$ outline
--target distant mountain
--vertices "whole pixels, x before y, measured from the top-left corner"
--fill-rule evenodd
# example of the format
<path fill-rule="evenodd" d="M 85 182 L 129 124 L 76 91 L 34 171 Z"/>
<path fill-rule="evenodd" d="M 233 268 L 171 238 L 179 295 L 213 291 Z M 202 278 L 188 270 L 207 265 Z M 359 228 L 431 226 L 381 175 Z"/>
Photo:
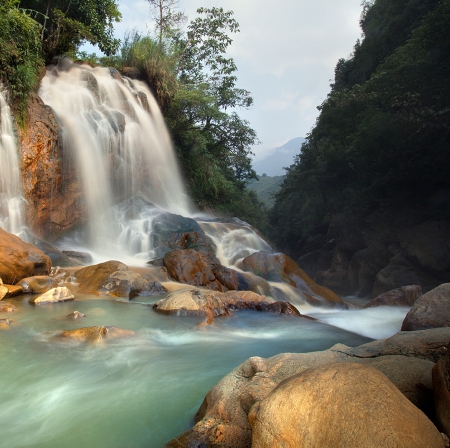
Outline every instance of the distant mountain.
<path fill-rule="evenodd" d="M 291 140 L 282 146 L 274 149 L 274 152 L 266 158 L 262 160 L 253 162 L 253 167 L 258 175 L 266 174 L 269 176 L 281 176 L 285 175 L 284 167 L 289 167 L 293 162 L 294 157 L 300 153 L 300 149 L 302 144 L 306 139 L 299 137 Z"/>

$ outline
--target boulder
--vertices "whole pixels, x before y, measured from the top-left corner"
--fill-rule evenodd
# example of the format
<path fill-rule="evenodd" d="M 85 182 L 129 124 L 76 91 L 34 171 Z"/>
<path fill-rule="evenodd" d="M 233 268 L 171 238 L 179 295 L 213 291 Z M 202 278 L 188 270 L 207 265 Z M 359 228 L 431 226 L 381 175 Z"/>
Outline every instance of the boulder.
<path fill-rule="evenodd" d="M 24 294 L 37 294 L 44 293 L 52 289 L 57 287 L 58 285 L 55 279 L 51 277 L 47 276 L 34 276 L 32 277 L 28 277 L 21 280 L 18 284 L 22 289 Z"/>
<path fill-rule="evenodd" d="M 388 339 L 377 341 L 354 348 L 339 344 L 326 351 L 307 353 L 284 353 L 265 359 L 258 357 L 250 358 L 219 381 L 207 394 L 195 417 L 195 426 L 166 445 L 172 448 L 188 448 L 192 446 L 218 447 L 249 448 L 252 442 L 251 428 L 248 421 L 248 413 L 253 405 L 266 398 L 280 382 L 307 369 L 335 362 L 349 362 L 367 365 L 377 369 L 389 378 L 402 393 L 415 405 L 427 412 L 434 403 L 428 392 L 432 389 L 431 370 L 435 361 L 442 353 L 442 349 L 450 338 L 450 327 L 423 331 L 401 333 Z M 370 424 L 358 413 L 359 418 Z"/>
<path fill-rule="evenodd" d="M 450 327 L 450 283 L 445 283 L 423 295 L 416 301 L 406 316 L 402 324 L 402 331 L 422 330 L 425 329 L 443 327 Z"/>
<path fill-rule="evenodd" d="M 436 414 L 437 425 L 440 430 L 450 437 L 450 352 L 448 349 L 447 352 L 435 365 L 432 370 L 432 377 Z"/>
<path fill-rule="evenodd" d="M 216 248 L 211 238 L 207 236 L 195 220 L 171 213 L 165 212 L 155 217 L 152 222 L 151 245 L 156 250 L 160 247 L 165 248 L 169 251 L 189 249 L 193 249 L 203 255 L 208 256 L 215 257 Z M 163 256 L 163 253 L 158 256 Z"/>
<path fill-rule="evenodd" d="M 381 306 L 396 306 L 411 307 L 414 303 L 422 294 L 422 288 L 418 285 L 409 285 L 386 292 L 379 295 L 364 306 L 366 308 Z"/>
<path fill-rule="evenodd" d="M 17 311 L 16 310 L 16 308 L 12 303 L 8 302 L 0 302 L 0 313 L 13 312 Z"/>
<path fill-rule="evenodd" d="M 260 251 L 249 256 L 243 259 L 242 263 L 245 270 L 250 271 L 259 276 L 267 280 L 272 281 L 285 282 L 307 294 L 308 300 L 311 304 L 316 305 L 347 308 L 345 303 L 332 291 L 315 283 L 291 258 L 284 254 L 280 253 L 272 254 L 262 251 Z"/>
<path fill-rule="evenodd" d="M 167 291 L 159 282 L 151 280 L 132 271 L 124 264 L 118 261 L 109 261 L 81 269 L 75 272 L 76 279 L 79 283 L 79 287 L 78 291 L 82 293 L 100 295 L 107 295 L 131 299 L 139 295 L 148 295 L 165 293 Z"/>
<path fill-rule="evenodd" d="M 66 342 L 73 341 L 71 342 L 88 343 L 98 343 L 107 340 L 134 336 L 135 332 L 112 326 L 94 326 L 92 327 L 86 327 L 70 330 L 61 331 L 52 336 L 53 339 Z"/>
<path fill-rule="evenodd" d="M 63 302 L 67 301 L 74 300 L 74 296 L 70 290 L 66 287 L 58 287 L 51 289 L 43 294 L 36 297 L 29 299 L 29 303 L 37 305 L 51 303 Z"/>
<path fill-rule="evenodd" d="M 231 290 L 249 290 L 249 284 L 244 276 L 238 272 L 234 270 L 221 265 L 218 259 L 203 255 L 192 248 L 170 252 L 164 256 L 164 264 L 170 276 L 178 282 L 185 283 L 194 286 L 200 286 L 212 290 L 224 292 Z"/>
<path fill-rule="evenodd" d="M 347 447 L 376 448 L 380 447 L 403 448 L 444 448 L 443 438 L 429 419 L 407 399 L 403 395 L 386 376 L 374 368 L 354 363 L 333 363 L 322 366 L 308 369 L 283 381 L 263 400 L 253 406 L 249 414 L 249 421 L 252 428 L 252 448 L 271 448 L 276 446 L 291 447 Z"/>
<path fill-rule="evenodd" d="M 88 264 L 92 262 L 92 257 L 90 253 L 84 252 L 68 250 L 64 250 L 61 252 L 71 259 L 74 259 L 79 261 L 83 263 L 84 264 Z"/>
<path fill-rule="evenodd" d="M 50 258 L 37 248 L 31 244 L 23 242 L 20 238 L 7 232 L 0 228 L 0 276 L 5 284 L 14 284 L 26 277 L 34 275 L 46 275 L 50 272 L 51 264 Z"/>

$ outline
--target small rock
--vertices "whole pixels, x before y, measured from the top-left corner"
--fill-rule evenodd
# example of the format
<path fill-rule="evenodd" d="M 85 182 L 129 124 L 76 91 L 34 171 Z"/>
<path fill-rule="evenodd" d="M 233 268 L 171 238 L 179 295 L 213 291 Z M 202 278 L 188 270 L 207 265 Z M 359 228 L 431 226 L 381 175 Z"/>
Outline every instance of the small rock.
<path fill-rule="evenodd" d="M 68 315 L 66 316 L 73 319 L 76 319 L 86 317 L 86 315 L 78 311 L 74 311 Z"/>
<path fill-rule="evenodd" d="M 16 311 L 16 307 L 12 304 L 8 302 L 0 302 L 0 312 L 14 312 Z"/>
<path fill-rule="evenodd" d="M 112 326 L 94 326 L 92 327 L 86 327 L 70 330 L 65 330 L 58 333 L 52 338 L 64 341 L 72 341 L 84 343 L 97 343 L 101 342 L 105 339 L 109 339 L 125 337 L 129 337 L 136 334 L 132 331 L 126 330 Z"/>
<path fill-rule="evenodd" d="M 69 301 L 74 299 L 74 296 L 70 290 L 66 287 L 56 287 L 39 296 L 33 298 L 29 300 L 29 303 L 37 305 L 49 303 L 53 303 L 60 302 Z"/>

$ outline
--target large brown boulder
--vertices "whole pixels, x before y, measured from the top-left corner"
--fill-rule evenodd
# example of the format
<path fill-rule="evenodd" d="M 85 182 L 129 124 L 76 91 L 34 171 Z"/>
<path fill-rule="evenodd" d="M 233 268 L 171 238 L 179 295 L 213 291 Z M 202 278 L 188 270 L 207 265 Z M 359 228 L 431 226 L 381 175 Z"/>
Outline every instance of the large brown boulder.
<path fill-rule="evenodd" d="M 282 382 L 263 400 L 253 406 L 249 414 L 249 419 L 252 430 L 252 448 L 272 448 L 278 446 L 289 448 L 341 447 L 354 448 L 379 448 L 444 448 L 444 441 L 438 430 L 426 416 L 418 409 L 379 371 L 371 367 L 353 363 L 334 363 L 309 369 Z"/>
<path fill-rule="evenodd" d="M 128 266 L 118 261 L 110 261 L 87 267 L 79 270 L 75 272 L 75 277 L 79 283 L 79 287 L 78 291 L 82 293 L 100 295 L 107 295 L 131 299 L 139 295 L 148 295 L 164 293 L 168 291 L 157 281 L 153 281 L 148 278 L 130 270 Z"/>
<path fill-rule="evenodd" d="M 34 234 L 42 238 L 54 238 L 76 225 L 87 221 L 87 213 L 86 204 L 81 200 L 82 190 L 78 177 L 77 165 L 70 152 L 63 149 L 60 136 L 59 125 L 50 107 L 45 105 L 36 94 L 32 94 L 27 109 L 27 115 L 28 119 L 26 129 L 21 133 L 19 145 L 22 156 L 22 175 L 24 194 L 28 204 L 27 211 L 27 221 Z M 65 163 L 61 163 L 63 155 Z"/>
<path fill-rule="evenodd" d="M 423 295 L 416 301 L 404 319 L 402 326 L 402 331 L 421 330 L 425 329 L 443 327 L 450 327 L 450 283 L 445 283 Z"/>
<path fill-rule="evenodd" d="M 381 306 L 396 306 L 411 307 L 414 303 L 422 294 L 422 288 L 418 285 L 408 285 L 381 294 L 376 297 L 363 307 L 366 308 Z"/>
<path fill-rule="evenodd" d="M 0 276 L 5 284 L 14 284 L 26 277 L 37 275 L 45 275 L 49 274 L 51 266 L 51 259 L 40 250 L 31 244 L 26 243 L 16 236 L 9 233 L 0 228 Z"/>
<path fill-rule="evenodd" d="M 245 270 L 249 271 L 267 280 L 272 281 L 284 282 L 306 293 L 307 301 L 313 305 L 346 307 L 345 303 L 331 290 L 315 283 L 291 258 L 284 254 L 280 253 L 271 254 L 271 253 L 261 251 L 253 254 L 243 259 L 242 263 Z"/>
<path fill-rule="evenodd" d="M 221 265 L 218 259 L 200 253 L 193 249 L 187 249 L 170 252 L 164 256 L 164 265 L 167 269 L 170 276 L 179 282 L 188 284 L 194 286 L 204 287 L 211 290 L 225 292 L 229 290 L 249 290 L 249 284 L 243 275 L 236 271 Z"/>
<path fill-rule="evenodd" d="M 441 358 L 435 365 L 432 370 L 432 378 L 436 412 L 436 416 L 437 424 L 440 430 L 450 437 L 450 350 L 447 350 L 446 355 Z"/>
<path fill-rule="evenodd" d="M 368 365 L 380 371 L 415 405 L 428 412 L 434 401 L 428 391 L 432 389 L 431 372 L 435 359 L 441 355 L 443 349 L 450 337 L 450 327 L 441 329 L 401 333 L 390 338 L 353 348 L 340 344 L 322 352 L 281 354 L 265 359 L 257 357 L 250 358 L 223 378 L 207 394 L 195 417 L 195 426 L 166 445 L 171 448 L 188 448 L 192 446 L 204 446 L 208 448 L 250 448 L 252 441 L 252 434 L 248 419 L 248 413 L 254 404 L 266 398 L 280 382 L 307 369 L 335 362 L 349 362 Z M 358 414 L 367 424 L 371 423 Z"/>

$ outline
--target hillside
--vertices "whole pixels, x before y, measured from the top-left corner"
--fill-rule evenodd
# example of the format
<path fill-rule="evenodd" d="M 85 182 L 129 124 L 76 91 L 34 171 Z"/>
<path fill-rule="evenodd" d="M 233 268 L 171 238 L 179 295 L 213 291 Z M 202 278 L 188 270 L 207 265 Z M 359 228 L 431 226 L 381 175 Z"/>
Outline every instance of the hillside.
<path fill-rule="evenodd" d="M 269 208 L 273 206 L 275 201 L 273 195 L 278 192 L 285 177 L 286 176 L 275 176 L 261 175 L 258 180 L 253 179 L 247 182 L 246 186 L 249 190 L 254 191 L 259 199 Z"/>

